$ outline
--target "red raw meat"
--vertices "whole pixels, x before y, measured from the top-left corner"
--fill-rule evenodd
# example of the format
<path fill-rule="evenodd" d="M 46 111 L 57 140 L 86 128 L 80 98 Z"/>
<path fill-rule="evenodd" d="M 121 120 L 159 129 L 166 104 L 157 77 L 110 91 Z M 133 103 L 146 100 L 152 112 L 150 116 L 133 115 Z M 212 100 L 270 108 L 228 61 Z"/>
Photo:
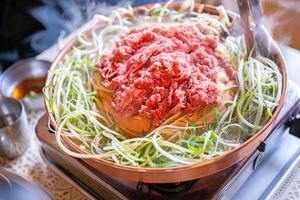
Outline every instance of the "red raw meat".
<path fill-rule="evenodd" d="M 115 110 L 120 113 L 129 115 L 138 113 L 146 116 L 152 118 L 155 125 L 159 125 L 167 115 L 179 112 L 189 112 L 216 103 L 218 99 L 218 91 L 216 83 L 216 78 L 217 66 L 223 66 L 229 76 L 233 76 L 234 72 L 230 64 L 220 55 L 216 53 L 215 49 L 219 41 L 217 37 L 210 35 L 203 35 L 196 26 L 179 24 L 167 25 L 150 24 L 131 28 L 129 32 L 121 36 L 119 41 L 116 43 L 114 51 L 109 55 L 105 56 L 97 65 L 103 78 L 103 84 L 107 87 L 115 91 L 113 98 L 112 104 Z"/>

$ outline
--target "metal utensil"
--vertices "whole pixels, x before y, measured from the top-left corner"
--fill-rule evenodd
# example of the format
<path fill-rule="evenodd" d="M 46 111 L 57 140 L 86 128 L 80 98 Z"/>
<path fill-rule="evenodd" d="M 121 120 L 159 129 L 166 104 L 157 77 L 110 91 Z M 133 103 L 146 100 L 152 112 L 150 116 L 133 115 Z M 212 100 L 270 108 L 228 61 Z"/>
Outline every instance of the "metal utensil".
<path fill-rule="evenodd" d="M 263 17 L 262 5 L 260 0 L 252 0 L 250 1 L 249 1 L 251 9 L 253 21 L 255 24 L 257 26 L 261 24 L 261 21 Z"/>
<path fill-rule="evenodd" d="M 260 0 L 253 0 L 249 1 L 251 9 L 253 21 L 254 25 L 253 30 L 254 41 L 256 50 L 258 52 L 262 55 L 268 57 L 273 60 L 272 54 L 275 50 L 271 44 L 272 37 L 267 30 L 263 23 L 263 19 L 264 19 L 262 6 Z"/>
<path fill-rule="evenodd" d="M 252 16 L 251 14 L 250 5 L 248 0 L 237 0 L 238 7 L 242 22 L 242 24 L 244 31 L 245 40 L 246 44 L 247 56 L 251 56 L 255 57 L 256 53 L 254 46 L 254 39 L 251 24 L 252 21 L 251 16 Z"/>
<path fill-rule="evenodd" d="M 28 123 L 26 113 L 23 104 L 18 100 L 11 98 L 4 97 L 0 95 L 0 155 L 7 158 L 12 159 L 16 157 L 20 156 L 26 151 L 30 144 L 31 138 L 30 132 L 28 132 Z"/>
<path fill-rule="evenodd" d="M 272 45 L 272 38 L 265 27 L 262 22 L 263 20 L 263 12 L 261 2 L 260 0 L 237 0 L 238 4 L 239 10 L 241 17 L 244 30 L 245 41 L 246 41 L 247 56 L 251 56 L 254 57 L 258 54 L 268 57 L 272 57 L 272 54 L 275 50 Z"/>

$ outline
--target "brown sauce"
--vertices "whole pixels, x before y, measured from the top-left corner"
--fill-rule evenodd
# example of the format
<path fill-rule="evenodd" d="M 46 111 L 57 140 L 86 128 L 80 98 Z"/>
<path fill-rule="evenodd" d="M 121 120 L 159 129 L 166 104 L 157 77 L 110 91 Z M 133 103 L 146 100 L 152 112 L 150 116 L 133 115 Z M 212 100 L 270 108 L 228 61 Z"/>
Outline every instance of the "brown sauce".
<path fill-rule="evenodd" d="M 12 96 L 17 99 L 21 99 L 27 97 L 31 98 L 35 98 L 36 96 L 41 94 L 46 81 L 46 77 L 35 77 L 33 78 L 25 79 L 18 84 L 13 91 Z"/>

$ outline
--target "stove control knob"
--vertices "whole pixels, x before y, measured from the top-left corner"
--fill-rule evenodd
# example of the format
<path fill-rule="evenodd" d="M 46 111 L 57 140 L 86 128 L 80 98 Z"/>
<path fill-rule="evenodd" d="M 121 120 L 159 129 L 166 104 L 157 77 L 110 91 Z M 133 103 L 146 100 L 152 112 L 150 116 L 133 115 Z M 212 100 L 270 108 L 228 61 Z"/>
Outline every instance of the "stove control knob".
<path fill-rule="evenodd" d="M 296 114 L 293 118 L 292 116 L 291 119 L 289 121 L 290 131 L 289 130 L 290 134 L 291 134 L 299 138 L 300 138 L 300 114 Z"/>
<path fill-rule="evenodd" d="M 259 146 L 257 148 L 257 152 L 258 152 L 257 156 L 253 159 L 253 170 L 257 168 L 257 166 L 261 163 L 263 155 L 262 155 L 265 151 L 266 147 L 266 143 L 265 142 L 261 142 Z"/>
<path fill-rule="evenodd" d="M 265 152 L 266 147 L 266 143 L 265 142 L 261 142 L 259 146 L 257 148 L 258 151 L 262 153 Z"/>

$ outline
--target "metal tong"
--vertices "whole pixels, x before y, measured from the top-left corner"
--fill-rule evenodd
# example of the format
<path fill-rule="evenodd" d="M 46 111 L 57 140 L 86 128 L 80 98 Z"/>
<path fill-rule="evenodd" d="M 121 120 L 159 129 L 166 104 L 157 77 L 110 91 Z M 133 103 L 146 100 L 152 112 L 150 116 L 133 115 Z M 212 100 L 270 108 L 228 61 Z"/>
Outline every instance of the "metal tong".
<path fill-rule="evenodd" d="M 247 56 L 255 57 L 257 55 L 257 51 L 260 51 L 259 44 L 257 39 L 262 39 L 257 37 L 262 37 L 262 32 L 266 37 L 266 29 L 262 26 L 261 22 L 263 17 L 262 5 L 260 0 L 237 0 L 238 7 L 242 22 L 242 25 L 244 30 L 245 40 L 246 44 Z"/>

